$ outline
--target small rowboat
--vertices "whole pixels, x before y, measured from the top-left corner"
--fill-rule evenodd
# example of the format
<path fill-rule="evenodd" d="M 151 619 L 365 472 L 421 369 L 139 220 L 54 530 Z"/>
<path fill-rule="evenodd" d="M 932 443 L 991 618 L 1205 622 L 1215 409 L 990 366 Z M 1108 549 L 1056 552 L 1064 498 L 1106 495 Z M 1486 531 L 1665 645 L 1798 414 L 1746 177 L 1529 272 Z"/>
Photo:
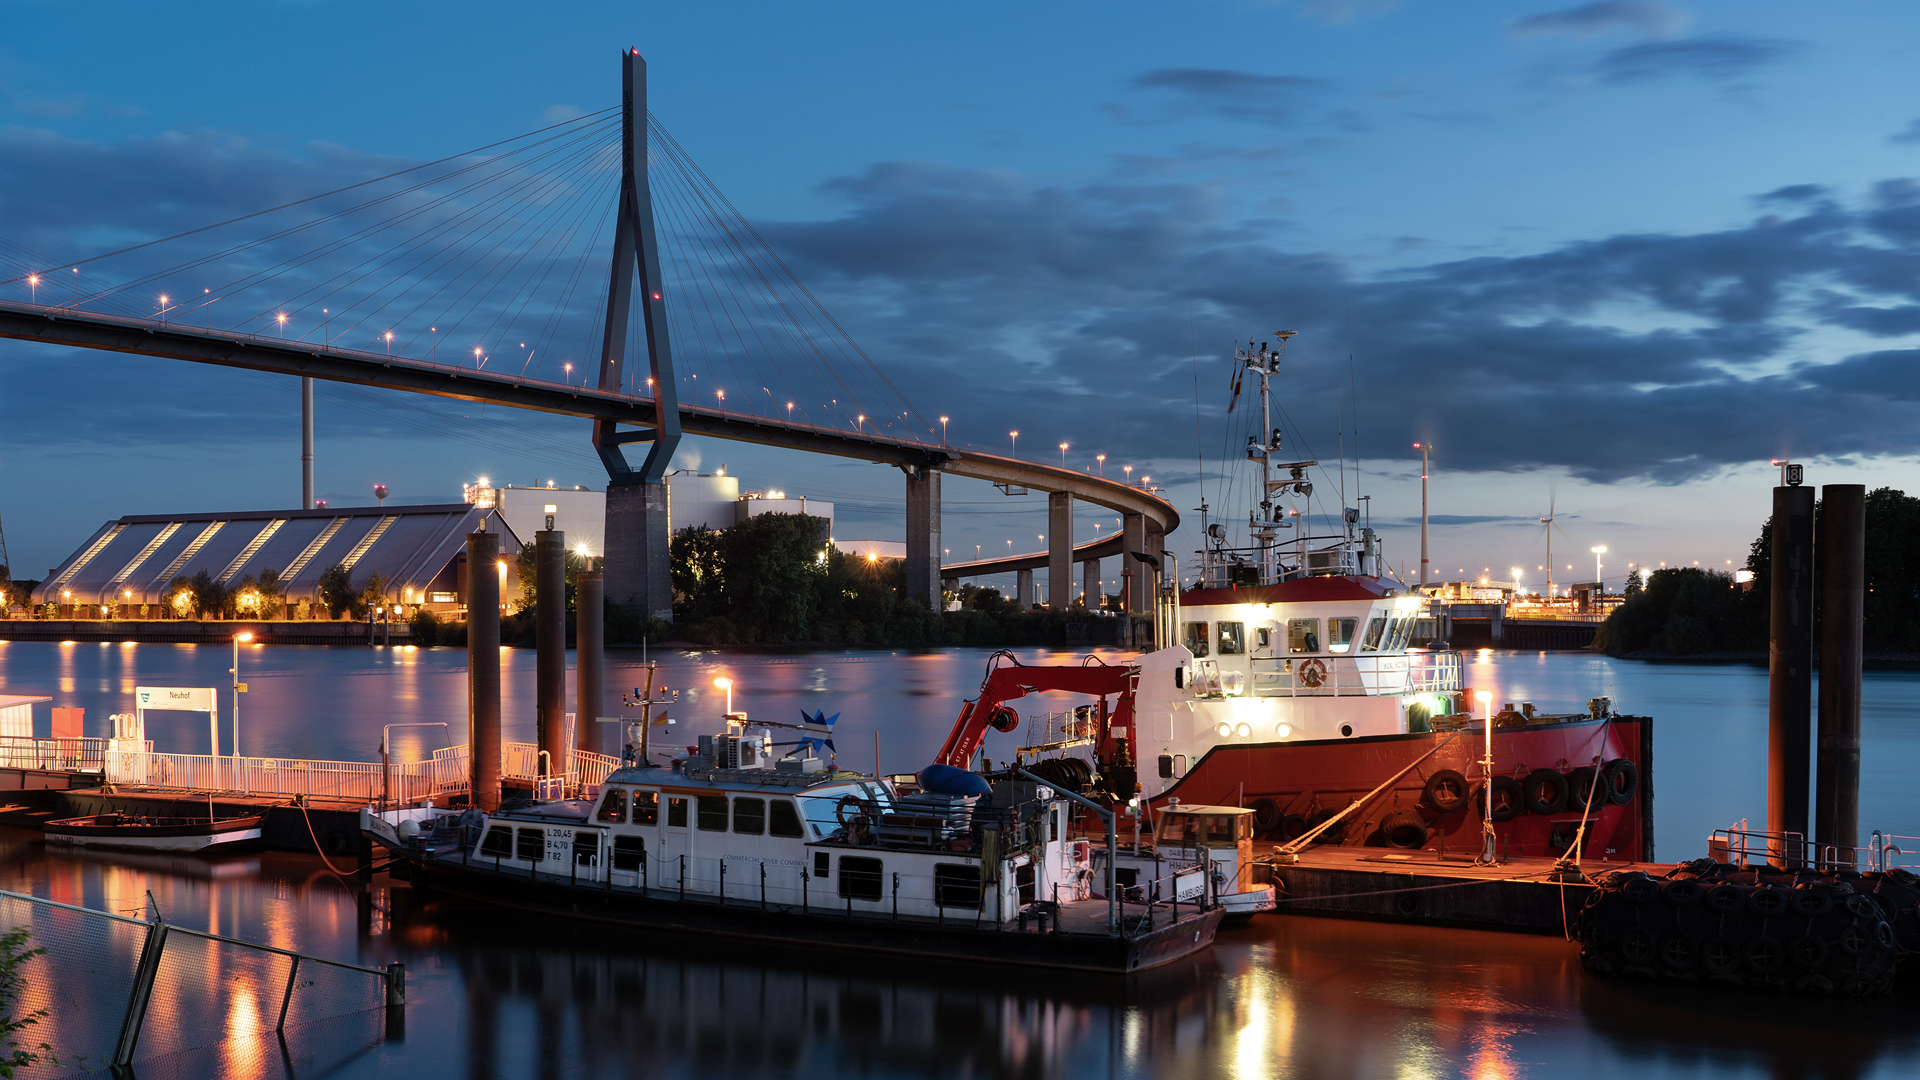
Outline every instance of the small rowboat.
<path fill-rule="evenodd" d="M 43 827 L 49 842 L 91 847 L 170 852 L 201 853 L 259 841 L 261 834 L 262 815 L 218 819 L 212 818 L 110 814 L 46 821 Z"/>

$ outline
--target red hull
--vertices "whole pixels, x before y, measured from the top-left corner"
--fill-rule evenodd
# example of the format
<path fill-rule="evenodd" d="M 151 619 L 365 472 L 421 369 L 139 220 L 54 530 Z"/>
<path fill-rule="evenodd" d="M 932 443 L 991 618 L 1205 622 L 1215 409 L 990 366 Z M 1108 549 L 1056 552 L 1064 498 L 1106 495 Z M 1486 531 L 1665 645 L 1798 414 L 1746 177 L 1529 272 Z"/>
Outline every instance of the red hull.
<path fill-rule="evenodd" d="M 1181 803 L 1254 806 L 1262 799 L 1272 800 L 1280 814 L 1310 815 L 1319 810 L 1338 810 L 1374 789 L 1448 737 L 1443 732 L 1352 739 L 1215 747 L 1168 790 L 1151 801 L 1157 809 L 1177 798 Z M 1651 719 L 1643 717 L 1618 718 L 1526 727 L 1496 727 L 1493 738 L 1496 775 L 1523 781 L 1529 770 L 1547 768 L 1565 772 L 1603 760 L 1628 759 L 1638 768 L 1639 787 L 1624 805 L 1611 804 L 1604 791 L 1597 792 L 1584 846 L 1585 858 L 1624 861 L 1653 860 Z M 1379 843 L 1378 826 L 1395 810 L 1417 813 L 1429 826 L 1425 846 L 1470 854 L 1481 847 L 1481 818 L 1478 799 L 1484 738 L 1478 731 L 1464 731 L 1393 787 L 1350 816 L 1343 844 Z M 1524 810 L 1514 819 L 1494 825 L 1503 854 L 1541 856 L 1561 855 L 1582 817 L 1583 806 L 1575 805 L 1545 816 Z M 1476 797 L 1452 812 L 1440 813 L 1421 800 L 1427 779 L 1441 769 L 1457 770 L 1471 781 Z"/>

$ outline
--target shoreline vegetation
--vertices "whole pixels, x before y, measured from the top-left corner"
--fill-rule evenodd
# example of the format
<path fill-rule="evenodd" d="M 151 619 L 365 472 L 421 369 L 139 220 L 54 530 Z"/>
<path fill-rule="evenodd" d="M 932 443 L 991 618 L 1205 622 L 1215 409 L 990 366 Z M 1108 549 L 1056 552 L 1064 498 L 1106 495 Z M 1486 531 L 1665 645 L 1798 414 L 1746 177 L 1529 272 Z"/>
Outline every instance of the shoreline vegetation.
<path fill-rule="evenodd" d="M 1732 573 L 1695 567 L 1665 568 L 1653 571 L 1643 583 L 1629 580 L 1624 601 L 1598 629 L 1593 648 L 1609 655 L 1626 659 L 1766 663 L 1770 609 L 1772 518 L 1768 519 L 1751 545 L 1744 568 L 1752 579 L 1741 583 Z M 1865 506 L 1865 660 L 1873 666 L 1920 665 L 1920 500 L 1892 488 L 1882 488 L 1868 493 Z M 1817 546 L 1821 505 L 1816 503 L 1815 528 Z M 1814 605 L 1816 643 L 1819 605 Z"/>

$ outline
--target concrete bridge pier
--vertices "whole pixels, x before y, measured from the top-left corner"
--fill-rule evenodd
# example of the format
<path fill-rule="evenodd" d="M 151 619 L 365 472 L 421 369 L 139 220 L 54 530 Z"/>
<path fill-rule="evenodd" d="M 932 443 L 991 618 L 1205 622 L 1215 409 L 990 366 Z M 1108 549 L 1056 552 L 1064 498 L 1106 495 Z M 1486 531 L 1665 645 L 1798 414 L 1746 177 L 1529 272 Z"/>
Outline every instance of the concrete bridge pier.
<path fill-rule="evenodd" d="M 1083 562 L 1083 602 L 1088 611 L 1100 610 L 1104 600 L 1101 584 L 1101 559 L 1088 559 Z"/>
<path fill-rule="evenodd" d="M 1126 584 L 1124 600 L 1128 612 L 1140 613 L 1151 609 L 1151 595 L 1152 579 L 1151 566 L 1133 557 L 1138 553 L 1145 552 L 1147 545 L 1146 522 L 1144 514 L 1124 514 L 1123 525 L 1122 581 Z"/>
<path fill-rule="evenodd" d="M 612 603 L 637 605 L 643 617 L 673 621 L 669 552 L 669 497 L 666 483 L 637 483 L 611 483 L 607 489 L 605 523 L 605 596 Z"/>
<path fill-rule="evenodd" d="M 1048 533 L 1048 599 L 1054 610 L 1064 610 L 1070 606 L 1072 598 L 1071 570 L 1072 558 L 1072 496 L 1067 491 L 1049 492 L 1048 501 L 1049 520 Z"/>
<path fill-rule="evenodd" d="M 1036 601 L 1035 593 L 1034 574 L 1032 569 L 1018 569 L 1016 573 L 1016 601 L 1022 610 L 1029 610 Z"/>
<path fill-rule="evenodd" d="M 906 549 L 904 563 L 907 595 L 924 598 L 932 610 L 939 611 L 942 606 L 940 570 L 941 558 L 941 516 L 940 471 L 924 466 L 903 467 L 906 477 Z"/>

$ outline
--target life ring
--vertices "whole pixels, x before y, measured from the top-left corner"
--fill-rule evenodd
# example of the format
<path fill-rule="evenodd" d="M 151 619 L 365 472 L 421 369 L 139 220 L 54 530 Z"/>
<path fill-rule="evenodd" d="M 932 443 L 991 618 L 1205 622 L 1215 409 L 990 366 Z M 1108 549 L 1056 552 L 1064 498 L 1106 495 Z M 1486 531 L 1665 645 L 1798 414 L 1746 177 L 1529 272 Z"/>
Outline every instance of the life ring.
<path fill-rule="evenodd" d="M 1298 678 L 1302 685 L 1310 689 L 1317 688 L 1323 685 L 1326 673 L 1325 663 L 1316 658 L 1311 658 L 1302 662 L 1298 669 Z"/>
<path fill-rule="evenodd" d="M 855 795 L 849 794 L 842 796 L 835 806 L 835 815 L 836 821 L 842 829 L 851 829 L 846 812 L 849 806 L 859 809 L 862 801 Z M 855 815 L 857 820 L 865 815 L 863 811 Z"/>

